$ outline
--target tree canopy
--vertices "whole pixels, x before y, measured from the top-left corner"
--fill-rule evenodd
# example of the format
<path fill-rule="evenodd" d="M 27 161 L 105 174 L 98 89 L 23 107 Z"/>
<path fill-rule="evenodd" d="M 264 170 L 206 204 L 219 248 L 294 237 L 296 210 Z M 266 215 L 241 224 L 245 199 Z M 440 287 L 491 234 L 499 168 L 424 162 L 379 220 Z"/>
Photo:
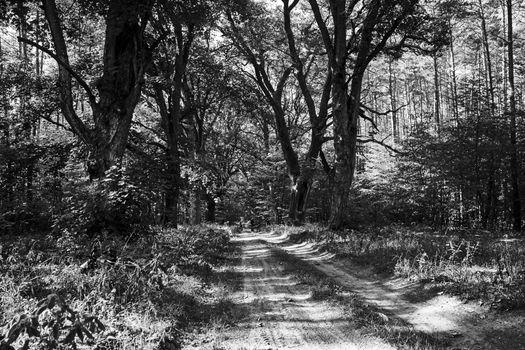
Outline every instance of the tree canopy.
<path fill-rule="evenodd" d="M 212 1 L 129 1 L 9 0 L 0 6 L 0 72 L 1 146 L 2 228 L 21 231 L 35 220 L 50 230 L 61 230 L 72 220 L 75 228 L 87 232 L 106 230 L 123 233 L 155 223 L 170 224 L 234 221 L 249 217 L 267 223 L 320 221 L 335 229 L 363 224 L 372 212 L 378 221 L 458 227 L 521 228 L 523 125 L 523 80 L 522 8 L 510 2 L 486 1 L 348 0 Z"/>

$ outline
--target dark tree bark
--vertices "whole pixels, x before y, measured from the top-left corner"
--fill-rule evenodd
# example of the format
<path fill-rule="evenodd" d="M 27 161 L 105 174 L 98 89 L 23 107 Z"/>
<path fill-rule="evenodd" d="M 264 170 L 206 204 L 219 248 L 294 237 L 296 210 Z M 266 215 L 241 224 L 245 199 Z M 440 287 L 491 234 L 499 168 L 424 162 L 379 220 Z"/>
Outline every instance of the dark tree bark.
<path fill-rule="evenodd" d="M 348 203 L 348 198 L 354 175 L 357 150 L 358 120 L 361 113 L 360 103 L 362 86 L 365 71 L 371 61 L 383 50 L 389 39 L 399 27 L 403 21 L 414 8 L 415 3 L 411 2 L 402 5 L 401 10 L 394 18 L 391 12 L 395 9 L 396 3 L 373 0 L 363 5 L 362 11 L 366 13 L 358 31 L 353 31 L 348 39 L 349 15 L 360 2 L 359 1 L 329 0 L 331 18 L 333 25 L 333 37 L 331 36 L 318 4 L 317 0 L 309 0 L 310 5 L 313 12 L 327 52 L 332 73 L 332 99 L 333 133 L 335 157 L 332 173 L 331 212 L 328 225 L 333 229 L 339 229 L 343 224 L 344 216 Z M 348 50 L 352 50 L 355 54 L 349 81 L 347 79 Z M 382 29 L 382 33 L 376 37 L 377 32 L 376 27 L 381 21 L 389 21 L 388 27 Z"/>
<path fill-rule="evenodd" d="M 109 4 L 106 20 L 105 40 L 103 62 L 103 75 L 96 83 L 99 97 L 98 101 L 87 83 L 71 69 L 68 53 L 56 5 L 55 0 L 42 0 L 44 12 L 50 28 L 55 51 L 54 53 L 34 43 L 32 45 L 51 55 L 59 63 L 59 89 L 61 109 L 66 120 L 77 135 L 89 148 L 90 152 L 88 161 L 87 170 L 91 178 L 101 178 L 111 166 L 119 164 L 124 154 L 134 110 L 140 96 L 145 71 L 151 60 L 151 52 L 155 45 L 148 46 L 144 36 L 153 4 L 153 0 L 112 0 Z M 93 116 L 94 127 L 87 126 L 77 115 L 73 105 L 72 76 L 87 93 Z"/>
<path fill-rule="evenodd" d="M 439 137 L 440 134 L 441 126 L 441 98 L 439 78 L 438 52 L 433 54 L 433 66 L 434 70 L 433 74 L 434 82 L 434 115 L 435 129 Z"/>
<path fill-rule="evenodd" d="M 301 173 L 301 168 L 298 155 L 295 151 L 291 142 L 288 126 L 286 120 L 286 113 L 282 104 L 282 96 L 285 85 L 292 71 L 292 67 L 284 69 L 276 86 L 272 83 L 265 66 L 264 60 L 255 53 L 245 39 L 241 34 L 237 24 L 230 13 L 228 13 L 228 18 L 230 26 L 230 32 L 225 34 L 230 36 L 237 48 L 245 57 L 254 69 L 255 75 L 252 77 L 259 87 L 268 103 L 273 111 L 277 134 L 281 149 L 288 168 L 288 174 L 291 184 L 291 202 L 289 208 L 289 216 L 293 223 L 298 223 L 299 219 L 294 208 L 298 206 L 294 203 L 301 201 L 305 202 L 306 197 L 298 198 L 297 193 L 297 182 Z"/>
<path fill-rule="evenodd" d="M 332 85 L 332 75 L 330 69 L 327 70 L 327 74 L 319 104 L 317 107 L 310 90 L 305 71 L 303 60 L 300 56 L 297 47 L 291 23 L 291 12 L 299 1 L 295 0 L 290 4 L 289 0 L 283 0 L 284 8 L 283 7 L 284 25 L 290 53 L 293 64 L 295 75 L 307 108 L 311 127 L 310 140 L 308 151 L 300 161 L 299 168 L 299 175 L 292 184 L 291 197 L 289 211 L 289 216 L 295 224 L 300 224 L 304 222 L 308 202 L 308 198 L 312 188 L 312 184 L 315 173 L 317 160 L 323 144 L 325 140 L 325 135 L 328 118 L 328 104 L 330 96 L 330 89 Z"/>
<path fill-rule="evenodd" d="M 183 81 L 190 55 L 191 48 L 194 38 L 194 27 L 190 25 L 187 32 L 186 38 L 184 38 L 182 27 L 178 22 L 176 17 L 173 13 L 172 16 L 168 16 L 172 27 L 176 47 L 175 54 L 170 49 L 162 58 L 162 67 L 168 68 L 161 72 L 153 65 L 153 74 L 158 75 L 163 74 L 165 80 L 171 83 L 164 85 L 157 83 L 154 84 L 154 96 L 160 111 L 162 129 L 166 138 L 166 154 L 167 164 L 166 175 L 167 181 L 165 191 L 165 209 L 164 222 L 176 227 L 178 223 L 178 207 L 179 201 L 181 180 L 180 147 L 180 140 L 182 132 L 182 126 L 181 124 L 183 111 L 181 104 L 183 92 Z M 163 30 L 167 31 L 167 27 Z"/>
<path fill-rule="evenodd" d="M 205 196 L 206 202 L 206 221 L 209 222 L 215 222 L 216 218 L 216 205 L 215 198 L 207 192 Z"/>

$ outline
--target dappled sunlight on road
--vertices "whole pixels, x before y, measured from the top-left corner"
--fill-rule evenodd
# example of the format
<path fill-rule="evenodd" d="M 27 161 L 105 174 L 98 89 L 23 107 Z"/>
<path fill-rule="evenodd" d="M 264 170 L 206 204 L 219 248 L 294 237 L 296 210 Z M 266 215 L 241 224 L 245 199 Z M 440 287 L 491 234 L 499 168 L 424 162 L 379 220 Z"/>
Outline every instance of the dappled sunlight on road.
<path fill-rule="evenodd" d="M 327 302 L 312 300 L 313 286 L 302 282 L 292 275 L 293 266 L 280 260 L 276 254 L 275 244 L 285 245 L 290 252 L 311 260 L 324 260 L 332 258 L 327 254 L 319 251 L 312 245 L 302 245 L 288 244 L 288 235 L 271 232 L 261 233 L 243 232 L 234 237 L 233 241 L 242 243 L 242 264 L 234 270 L 243 274 L 242 290 L 235 293 L 233 301 L 249 310 L 249 316 L 227 331 L 222 331 L 213 336 L 214 342 L 200 347 L 202 349 L 314 349 L 322 350 L 339 349 L 393 349 L 391 346 L 372 336 L 360 333 L 351 320 L 341 309 Z"/>

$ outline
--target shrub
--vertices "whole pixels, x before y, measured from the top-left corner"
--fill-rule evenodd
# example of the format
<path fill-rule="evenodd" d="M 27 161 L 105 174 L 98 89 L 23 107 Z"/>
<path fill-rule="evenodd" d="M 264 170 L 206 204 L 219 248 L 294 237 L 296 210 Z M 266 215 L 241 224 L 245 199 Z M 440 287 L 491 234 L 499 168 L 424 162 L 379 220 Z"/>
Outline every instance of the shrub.
<path fill-rule="evenodd" d="M 102 233 L 125 236 L 139 232 L 147 232 L 152 220 L 152 216 L 150 208 L 150 201 L 151 195 L 138 184 L 134 183 L 133 179 L 127 174 L 125 169 L 112 167 L 103 179 L 86 185 L 84 189 L 77 189 L 66 198 L 64 207 L 66 211 L 55 220 L 54 229 L 61 234 L 67 231 L 72 231 L 76 233 L 86 234 L 92 237 Z"/>
<path fill-rule="evenodd" d="M 66 302 L 61 297 L 56 294 L 51 294 L 38 302 L 33 313 L 29 315 L 24 313 L 18 314 L 8 325 L 4 334 L 0 336 L 0 349 L 7 350 L 12 350 L 16 349 L 12 346 L 15 342 L 24 344 L 19 349 L 29 349 L 30 344 L 34 344 L 40 349 L 55 349 L 59 348 L 59 344 L 66 345 L 71 345 L 76 349 L 77 339 L 83 342 L 85 339 L 88 344 L 94 344 L 96 339 L 94 334 L 104 330 L 106 328 L 97 317 L 92 316 L 82 315 L 72 310 Z"/>

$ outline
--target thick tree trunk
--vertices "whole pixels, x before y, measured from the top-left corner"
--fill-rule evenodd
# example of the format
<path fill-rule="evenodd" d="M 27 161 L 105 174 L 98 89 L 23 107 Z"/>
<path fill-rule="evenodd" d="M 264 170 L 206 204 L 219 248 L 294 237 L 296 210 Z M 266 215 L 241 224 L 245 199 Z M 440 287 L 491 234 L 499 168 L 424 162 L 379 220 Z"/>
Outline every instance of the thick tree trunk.
<path fill-rule="evenodd" d="M 341 0 L 334 0 L 330 1 L 332 15 L 334 22 L 334 56 L 332 60 L 333 79 L 332 84 L 332 104 L 334 144 L 335 156 L 331 200 L 331 212 L 329 220 L 329 228 L 338 229 L 342 226 L 355 167 L 355 159 L 357 128 L 357 122 L 355 117 L 359 112 L 360 87 L 350 98 L 357 97 L 356 103 L 348 103 L 349 97 L 347 92 L 346 73 L 346 36 L 347 32 L 346 25 L 347 18 L 345 5 L 347 1 Z M 351 83 L 354 87 L 356 80 L 355 76 Z M 357 114 L 353 113 L 357 109 Z"/>
<path fill-rule="evenodd" d="M 99 102 L 95 97 L 88 84 L 72 71 L 56 5 L 55 0 L 42 0 L 43 7 L 51 32 L 56 54 L 54 57 L 59 64 L 59 87 L 61 108 L 65 118 L 77 135 L 90 149 L 87 170 L 91 178 L 102 178 L 106 170 L 120 162 L 124 153 L 134 110 L 140 96 L 145 71 L 151 60 L 151 51 L 144 39 L 146 26 L 154 1 L 115 0 L 111 1 L 107 12 L 103 64 L 103 76 L 95 83 L 99 93 Z M 73 106 L 72 86 L 71 81 L 72 75 L 87 92 L 93 114 L 94 127 L 90 128 L 79 118 Z"/>
<path fill-rule="evenodd" d="M 311 158 L 305 160 L 301 167 L 301 173 L 300 175 L 292 186 L 290 202 L 290 218 L 294 225 L 301 225 L 305 219 L 309 195 L 312 187 L 313 177 L 315 172 L 316 158 Z"/>
<path fill-rule="evenodd" d="M 357 151 L 358 120 L 360 112 L 360 102 L 363 78 L 370 59 L 370 53 L 374 27 L 377 23 L 377 18 L 381 4 L 381 1 L 372 1 L 365 18 L 359 43 L 350 86 L 350 93 L 347 92 L 346 71 L 347 45 L 346 41 L 347 27 L 346 0 L 331 0 L 330 5 L 334 24 L 333 57 L 331 61 L 333 74 L 332 89 L 333 118 L 335 162 L 333 169 L 333 185 L 331 199 L 331 213 L 328 226 L 333 229 L 339 229 L 343 226 L 344 216 L 348 203 L 348 199 L 354 176 Z"/>

